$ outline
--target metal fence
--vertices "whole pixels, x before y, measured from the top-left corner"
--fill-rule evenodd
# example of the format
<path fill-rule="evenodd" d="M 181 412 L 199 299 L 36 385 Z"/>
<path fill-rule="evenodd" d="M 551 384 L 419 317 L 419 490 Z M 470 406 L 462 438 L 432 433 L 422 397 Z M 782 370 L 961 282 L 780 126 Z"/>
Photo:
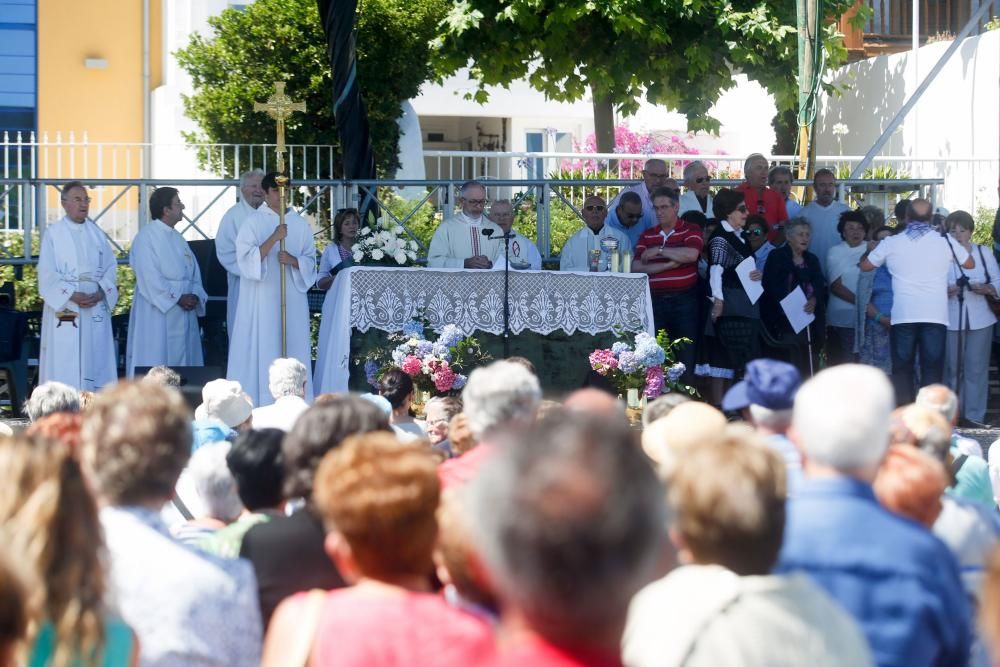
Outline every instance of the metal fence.
<path fill-rule="evenodd" d="M 248 169 L 273 167 L 273 144 L 155 144 L 90 142 L 87 134 L 67 133 L 3 133 L 0 137 L 0 173 L 4 179 L 135 179 L 204 180 L 233 179 Z M 679 179 L 684 165 L 696 159 L 707 163 L 714 178 L 741 178 L 744 156 L 717 154 L 620 154 L 533 152 L 442 151 L 428 150 L 423 151 L 424 178 L 433 181 L 462 181 L 470 179 L 530 181 L 555 178 L 631 180 L 639 178 L 644 161 L 653 157 L 665 159 L 672 174 Z M 1000 169 L 1000 160 L 995 156 L 878 156 L 865 178 L 944 179 L 945 185 L 938 194 L 941 205 L 974 211 L 978 204 L 992 205 Z M 327 180 L 337 174 L 338 158 L 334 146 L 289 144 L 288 167 L 293 181 Z M 816 167 L 826 167 L 846 176 L 864 156 L 821 155 L 816 158 Z M 122 226 L 136 216 L 119 211 L 137 206 L 126 198 L 119 200 L 108 214 L 110 219 L 119 218 Z M 189 204 L 203 209 L 219 192 L 199 191 Z M 798 165 L 796 156 L 772 155 L 771 164 Z M 210 226 L 218 223 L 209 212 L 204 220 Z M 152 173 L 140 173 L 148 157 Z M 419 199 L 423 193 L 407 192 L 407 198 Z M 48 210 L 58 209 L 57 200 L 50 200 Z M 9 220 L 8 211 L 0 207 L 0 215 Z"/>
<path fill-rule="evenodd" d="M 215 230 L 204 225 L 210 214 L 220 218 L 235 199 L 238 181 L 234 179 L 101 179 L 88 181 L 93 202 L 90 216 L 103 230 L 122 254 L 140 225 L 149 219 L 137 212 L 147 210 L 149 193 L 157 187 L 168 185 L 179 188 L 186 207 L 179 229 L 189 238 L 214 238 Z M 292 204 L 313 226 L 317 234 L 328 233 L 328 226 L 338 208 L 357 207 L 369 200 L 377 204 L 383 216 L 400 224 L 416 238 L 409 225 L 415 215 L 428 212 L 436 218 L 452 216 L 459 179 L 428 181 L 379 180 L 353 181 L 327 180 L 299 180 L 296 185 Z M 582 219 L 580 212 L 585 194 L 593 192 L 603 193 L 609 202 L 620 190 L 635 182 L 610 179 L 538 179 L 532 180 L 486 179 L 490 199 L 511 198 L 520 211 L 532 211 L 536 226 L 536 241 L 545 259 L 552 258 L 552 224 L 554 211 Z M 30 264 L 37 262 L 32 235 L 63 214 L 60 206 L 51 210 L 49 202 L 58 199 L 62 179 L 6 179 L 0 186 L 0 204 L 19 225 L 8 227 L 9 232 L 23 235 L 23 251 L 16 256 L 0 253 L 0 264 Z M 879 205 L 888 219 L 896 196 L 914 193 L 935 200 L 944 181 L 940 179 L 859 179 L 839 182 L 840 199 Z M 116 213 L 118 202 L 135 201 L 126 225 Z M 191 206 L 192 192 L 207 190 L 212 196 L 200 197 L 205 206 Z M 420 199 L 402 200 L 396 192 L 415 190 L 424 194 Z M 739 184 L 737 179 L 715 181 L 716 185 L 724 187 Z"/>

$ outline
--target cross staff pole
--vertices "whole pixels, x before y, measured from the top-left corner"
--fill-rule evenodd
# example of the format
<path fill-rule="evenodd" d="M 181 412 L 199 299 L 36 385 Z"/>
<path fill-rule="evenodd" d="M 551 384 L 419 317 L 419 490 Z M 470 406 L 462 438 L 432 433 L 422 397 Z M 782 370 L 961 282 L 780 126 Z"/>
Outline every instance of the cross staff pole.
<path fill-rule="evenodd" d="M 276 145 L 275 150 L 277 166 L 276 182 L 279 190 L 279 225 L 285 225 L 285 214 L 287 206 L 287 194 L 288 178 L 285 174 L 284 155 L 286 151 L 285 140 L 285 123 L 295 111 L 306 112 L 304 102 L 294 102 L 284 93 L 285 82 L 279 81 L 274 84 L 275 91 L 266 102 L 256 102 L 253 111 L 265 112 L 276 121 Z M 286 274 L 285 265 L 280 264 L 280 311 L 281 333 L 281 357 L 287 357 L 286 298 Z M 279 253 L 285 252 L 285 238 L 279 240 Z"/>

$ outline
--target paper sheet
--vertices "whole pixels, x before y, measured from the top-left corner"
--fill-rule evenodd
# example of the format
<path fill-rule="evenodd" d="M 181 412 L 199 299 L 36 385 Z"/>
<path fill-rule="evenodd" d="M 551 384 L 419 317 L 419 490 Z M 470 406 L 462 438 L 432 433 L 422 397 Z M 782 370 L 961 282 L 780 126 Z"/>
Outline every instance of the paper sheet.
<path fill-rule="evenodd" d="M 735 270 L 749 299 L 751 304 L 755 304 L 763 293 L 762 281 L 753 281 L 748 274 L 756 270 L 756 263 L 752 254 L 736 266 Z"/>
<path fill-rule="evenodd" d="M 781 300 L 780 304 L 794 332 L 797 334 L 814 321 L 816 316 L 812 313 L 807 313 L 803 309 L 807 302 L 806 296 L 801 287 L 797 287 L 784 298 Z"/>

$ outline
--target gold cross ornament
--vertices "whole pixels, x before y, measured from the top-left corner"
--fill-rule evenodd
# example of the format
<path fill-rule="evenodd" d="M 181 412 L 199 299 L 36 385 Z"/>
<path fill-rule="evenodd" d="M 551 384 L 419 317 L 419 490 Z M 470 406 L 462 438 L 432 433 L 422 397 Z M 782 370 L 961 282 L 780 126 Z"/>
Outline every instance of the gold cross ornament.
<path fill-rule="evenodd" d="M 276 81 L 274 85 L 275 91 L 266 102 L 256 102 L 253 109 L 258 112 L 265 112 L 276 121 L 277 128 L 276 153 L 278 163 L 277 170 L 280 174 L 284 172 L 284 162 L 283 155 L 286 151 L 285 142 L 285 121 L 289 119 L 294 111 L 305 112 L 306 110 L 304 102 L 294 102 L 284 91 L 285 81 Z"/>

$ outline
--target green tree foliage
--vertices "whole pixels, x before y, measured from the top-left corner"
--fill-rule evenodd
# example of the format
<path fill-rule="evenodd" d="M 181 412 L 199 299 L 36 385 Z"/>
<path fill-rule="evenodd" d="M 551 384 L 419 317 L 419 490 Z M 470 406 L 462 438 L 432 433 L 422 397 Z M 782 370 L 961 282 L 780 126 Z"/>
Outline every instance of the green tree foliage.
<path fill-rule="evenodd" d="M 286 142 L 293 144 L 339 145 L 333 111 L 332 81 L 325 39 L 314 0 L 258 0 L 241 10 L 230 8 L 209 20 L 213 36 L 193 35 L 189 44 L 175 54 L 179 63 L 192 78 L 196 92 L 184 98 L 186 113 L 197 123 L 201 131 L 184 135 L 189 142 L 258 144 L 274 141 L 274 122 L 265 114 L 252 111 L 254 102 L 268 99 L 276 80 L 286 79 L 286 92 L 296 100 L 305 101 L 307 113 L 295 115 L 286 125 Z M 358 77 L 369 118 L 378 172 L 388 174 L 397 167 L 398 125 L 402 102 L 416 96 L 421 84 L 430 78 L 429 42 L 446 10 L 446 0 L 359 0 L 357 16 Z M 200 156 L 203 163 L 215 171 L 233 173 L 233 158 L 206 151 Z M 335 166 L 332 177 L 339 176 L 339 166 Z M 242 154 L 243 165 L 250 155 Z"/>
<path fill-rule="evenodd" d="M 471 74 L 480 86 L 471 96 L 484 102 L 487 84 L 505 86 L 514 80 L 527 79 L 533 87 L 558 101 L 577 101 L 589 94 L 595 102 L 595 122 L 610 115 L 600 113 L 600 106 L 612 106 L 623 116 L 634 114 L 642 98 L 685 114 L 689 131 L 719 131 L 719 122 L 707 113 L 723 92 L 734 86 L 734 71 L 742 71 L 774 93 L 779 112 L 797 107 L 797 41 L 795 2 L 788 0 L 456 0 L 442 25 L 433 65 L 442 78 L 471 63 Z M 829 23 L 824 34 L 827 66 L 836 66 L 847 58 L 841 37 Z M 837 17 L 854 4 L 852 0 L 828 0 L 822 4 L 827 18 Z M 610 151 L 611 133 L 598 123 L 599 146 Z"/>

